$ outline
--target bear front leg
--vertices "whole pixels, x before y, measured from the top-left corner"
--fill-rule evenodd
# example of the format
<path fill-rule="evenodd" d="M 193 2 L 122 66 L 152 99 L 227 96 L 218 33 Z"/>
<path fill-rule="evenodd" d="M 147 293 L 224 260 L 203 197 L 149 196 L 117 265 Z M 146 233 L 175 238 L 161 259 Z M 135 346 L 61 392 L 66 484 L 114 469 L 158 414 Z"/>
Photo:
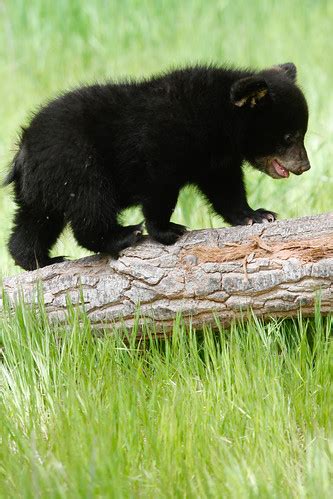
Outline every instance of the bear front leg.
<path fill-rule="evenodd" d="M 164 186 L 164 188 L 159 188 L 158 192 L 155 191 L 150 193 L 142 203 L 143 213 L 145 218 L 147 231 L 153 239 L 163 244 L 168 245 L 174 244 L 185 231 L 186 233 L 186 227 L 169 221 L 176 204 L 178 196 L 178 190 L 169 186 Z"/>
<path fill-rule="evenodd" d="M 216 213 L 223 217 L 225 221 L 232 225 L 251 225 L 254 223 L 259 223 L 272 222 L 276 220 L 276 213 L 262 209 L 253 210 L 248 204 L 246 194 L 243 178 L 243 173 L 241 168 L 236 168 L 227 173 L 225 170 L 215 173 L 207 172 L 207 178 L 202 178 L 198 184 L 198 186 L 211 203 Z"/>

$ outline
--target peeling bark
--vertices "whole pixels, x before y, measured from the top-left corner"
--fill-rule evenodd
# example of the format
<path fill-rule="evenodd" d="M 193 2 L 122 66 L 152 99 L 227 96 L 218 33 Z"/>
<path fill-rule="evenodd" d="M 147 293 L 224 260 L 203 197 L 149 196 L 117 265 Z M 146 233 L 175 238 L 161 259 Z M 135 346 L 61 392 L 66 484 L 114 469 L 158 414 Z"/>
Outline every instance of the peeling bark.
<path fill-rule="evenodd" d="M 3 285 L 11 303 L 15 302 L 21 294 L 27 304 L 36 301 L 36 284 L 42 282 L 45 306 L 51 320 L 66 321 L 66 300 L 68 296 L 73 304 L 79 304 L 82 296 L 85 309 L 94 327 L 125 326 L 132 327 L 140 304 L 140 314 L 147 320 L 153 319 L 156 329 L 170 331 L 176 314 L 181 312 L 185 321 L 199 327 L 204 323 L 214 325 L 217 317 L 223 324 L 229 324 L 232 319 L 246 316 L 250 309 L 259 317 L 279 317 L 296 316 L 300 308 L 304 316 L 313 315 L 316 298 L 320 297 L 322 314 L 331 312 L 333 307 L 333 213 L 254 226 L 203 230 L 187 232 L 174 246 L 164 246 L 151 241 L 148 237 L 136 247 L 126 249 L 117 261 L 103 254 L 58 264 L 4 279 Z"/>

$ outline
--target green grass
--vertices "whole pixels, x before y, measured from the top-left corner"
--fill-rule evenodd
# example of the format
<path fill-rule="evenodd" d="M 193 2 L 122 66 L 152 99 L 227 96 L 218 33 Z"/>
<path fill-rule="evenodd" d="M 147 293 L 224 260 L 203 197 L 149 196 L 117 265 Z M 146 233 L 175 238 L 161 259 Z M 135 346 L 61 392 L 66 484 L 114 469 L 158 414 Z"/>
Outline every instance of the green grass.
<path fill-rule="evenodd" d="M 246 326 L 237 325 L 214 336 L 208 328 L 199 335 L 183 327 L 180 319 L 175 322 L 172 339 L 156 340 L 151 334 L 139 344 L 130 336 L 127 342 L 118 335 L 93 335 L 86 317 L 70 310 L 67 330 L 50 326 L 42 310 L 37 314 L 19 306 L 14 319 L 11 315 L 2 319 L 4 360 L 1 372 L 2 388 L 0 439 L 0 493 L 1 497 L 308 497 L 329 497 L 332 475 L 333 440 L 326 435 L 333 422 L 333 406 L 331 387 L 333 380 L 333 344 L 329 340 L 333 318 L 324 320 L 318 315 L 315 321 L 272 322 L 265 326 L 254 320 Z"/>
<path fill-rule="evenodd" d="M 237 324 L 215 336 L 208 330 L 198 334 L 176 321 L 172 340 L 154 341 L 152 327 L 146 344 L 125 343 L 119 334 L 92 336 L 88 320 L 70 310 L 67 329 L 49 325 L 42 309 L 34 312 L 19 306 L 14 313 L 0 316 L 1 349 L 0 396 L 0 497 L 330 497 L 332 493 L 333 416 L 331 319 L 316 318 L 308 321 Z M 140 77 L 197 61 L 262 67 L 292 60 L 298 66 L 299 81 L 309 101 L 310 121 L 306 142 L 313 169 L 308 174 L 278 182 L 250 169 L 246 173 L 250 204 L 276 211 L 284 218 L 332 210 L 333 186 L 331 168 L 333 125 L 333 36 L 333 2 L 321 0 L 183 0 L 56 0 L 5 0 L 0 3 L 0 165 L 3 175 L 13 154 L 20 124 L 26 124 L 32 112 L 48 99 L 79 84 L 126 76 Z M 173 219 L 192 228 L 219 226 L 223 221 L 211 214 L 199 195 L 189 188 L 182 192 Z M 18 272 L 5 249 L 14 209 L 9 188 L 0 190 L 0 266 L 2 276 Z M 66 231 L 53 252 L 77 257 L 86 254 Z M 128 210 L 123 218 L 129 223 L 142 219 L 138 210 Z"/>

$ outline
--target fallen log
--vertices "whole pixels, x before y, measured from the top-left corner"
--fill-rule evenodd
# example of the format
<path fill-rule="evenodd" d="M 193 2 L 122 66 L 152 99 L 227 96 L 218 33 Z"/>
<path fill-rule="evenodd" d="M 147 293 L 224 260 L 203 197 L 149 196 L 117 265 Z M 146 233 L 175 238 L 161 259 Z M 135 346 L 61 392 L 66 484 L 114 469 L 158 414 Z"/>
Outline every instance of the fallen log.
<path fill-rule="evenodd" d="M 246 316 L 249 309 L 262 318 L 296 316 L 301 308 L 303 316 L 313 315 L 316 299 L 320 299 L 321 311 L 324 315 L 333 310 L 333 213 L 252 226 L 189 231 L 174 246 L 166 246 L 153 242 L 147 237 L 138 246 L 126 249 L 117 261 L 105 255 L 97 255 L 54 265 L 31 272 L 26 272 L 4 279 L 3 287 L 12 305 L 21 295 L 27 303 L 35 302 L 37 282 L 41 282 L 45 307 L 50 320 L 66 321 L 66 299 L 70 299 L 73 304 L 83 303 L 93 327 L 125 326 L 130 328 L 138 317 L 138 304 L 140 309 L 139 321 L 153 319 L 157 331 L 161 329 L 169 332 L 177 313 L 181 313 L 184 320 L 197 328 L 205 324 L 215 325 L 217 319 L 224 324 L 229 324 L 232 319 Z"/>

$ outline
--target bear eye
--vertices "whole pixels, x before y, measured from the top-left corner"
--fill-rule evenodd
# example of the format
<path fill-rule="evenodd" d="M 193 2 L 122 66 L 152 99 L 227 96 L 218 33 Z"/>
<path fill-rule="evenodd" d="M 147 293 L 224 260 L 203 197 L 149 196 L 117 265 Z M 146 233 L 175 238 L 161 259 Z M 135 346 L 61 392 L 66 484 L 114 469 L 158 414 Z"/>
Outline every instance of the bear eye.
<path fill-rule="evenodd" d="M 284 136 L 284 142 L 288 145 L 290 145 L 292 142 L 292 138 L 293 140 L 292 134 L 287 134 L 285 135 Z"/>

